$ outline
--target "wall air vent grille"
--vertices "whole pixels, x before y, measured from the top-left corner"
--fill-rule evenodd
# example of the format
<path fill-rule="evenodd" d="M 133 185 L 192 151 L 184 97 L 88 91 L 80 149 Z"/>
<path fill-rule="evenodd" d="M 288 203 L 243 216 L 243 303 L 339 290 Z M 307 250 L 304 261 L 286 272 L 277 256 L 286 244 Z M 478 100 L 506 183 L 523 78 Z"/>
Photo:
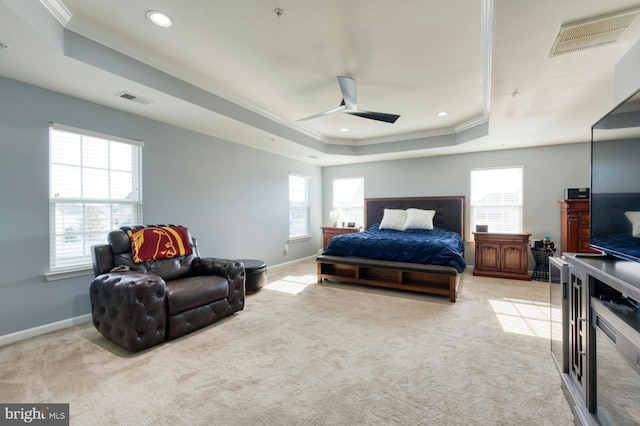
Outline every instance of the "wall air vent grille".
<path fill-rule="evenodd" d="M 583 50 L 607 45 L 617 43 L 622 35 L 634 24 L 640 15 L 640 8 L 634 8 L 622 11 L 570 23 L 563 24 L 557 36 L 549 55 L 551 57 Z"/>
<path fill-rule="evenodd" d="M 117 96 L 121 98 L 135 102 L 136 102 L 143 105 L 147 105 L 153 101 L 150 100 L 142 97 L 126 92 L 122 92 L 117 95 Z"/>

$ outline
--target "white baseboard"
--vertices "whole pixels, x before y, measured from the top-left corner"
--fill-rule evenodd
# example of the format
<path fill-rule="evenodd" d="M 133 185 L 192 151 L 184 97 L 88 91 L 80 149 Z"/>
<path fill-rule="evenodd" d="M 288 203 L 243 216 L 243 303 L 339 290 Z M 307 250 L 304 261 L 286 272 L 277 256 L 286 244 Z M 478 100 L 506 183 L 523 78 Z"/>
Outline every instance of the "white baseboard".
<path fill-rule="evenodd" d="M 40 326 L 0 336 L 0 347 L 33 337 L 81 324 L 91 321 L 91 313 L 79 316 Z"/>
<path fill-rule="evenodd" d="M 306 257 L 287 262 L 271 266 L 272 265 L 268 265 L 268 269 L 272 269 L 271 270 L 290 265 L 316 258 L 318 256 L 316 255 L 312 255 L 307 257 Z"/>

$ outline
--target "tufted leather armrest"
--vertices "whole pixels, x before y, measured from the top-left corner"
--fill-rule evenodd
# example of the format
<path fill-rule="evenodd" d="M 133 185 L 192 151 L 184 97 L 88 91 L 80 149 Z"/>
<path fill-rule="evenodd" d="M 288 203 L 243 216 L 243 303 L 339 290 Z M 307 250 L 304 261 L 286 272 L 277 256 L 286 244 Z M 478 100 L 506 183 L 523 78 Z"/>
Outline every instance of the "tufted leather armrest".
<path fill-rule="evenodd" d="M 228 308 L 228 315 L 238 311 L 243 310 L 244 306 L 245 290 L 245 271 L 244 264 L 238 261 L 225 259 L 213 258 L 197 258 L 193 260 L 191 271 L 192 275 L 218 275 L 227 279 L 229 283 Z"/>
<path fill-rule="evenodd" d="M 90 298 L 92 306 L 92 318 L 94 326 L 106 337 L 121 346 L 134 352 L 156 345 L 165 339 L 167 318 L 165 301 L 166 295 L 166 288 L 165 281 L 157 275 L 137 272 L 118 272 L 99 275 L 93 280 L 90 286 Z"/>

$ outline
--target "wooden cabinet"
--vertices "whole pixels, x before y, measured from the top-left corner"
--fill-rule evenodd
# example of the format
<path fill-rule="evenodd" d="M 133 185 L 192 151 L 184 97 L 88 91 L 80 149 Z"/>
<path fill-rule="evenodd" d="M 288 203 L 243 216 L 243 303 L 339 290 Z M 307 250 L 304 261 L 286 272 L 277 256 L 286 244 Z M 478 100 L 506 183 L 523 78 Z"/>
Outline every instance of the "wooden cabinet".
<path fill-rule="evenodd" d="M 565 252 L 576 253 L 600 253 L 589 248 L 590 236 L 590 212 L 588 199 L 569 199 L 559 201 L 561 208 L 561 228 L 560 247 L 561 253 Z"/>
<path fill-rule="evenodd" d="M 638 397 L 640 390 L 640 379 L 638 367 L 640 350 L 640 330 L 639 313 L 633 301 L 640 301 L 640 263 L 633 262 L 606 256 L 584 256 L 567 254 L 563 257 L 569 265 L 569 277 L 567 313 L 562 323 L 569 337 L 563 343 L 569 356 L 568 371 L 562 374 L 562 388 L 575 415 L 576 424 L 587 425 L 628 425 L 638 425 Z M 629 395 L 634 395 L 633 404 L 629 403 Z"/>
<path fill-rule="evenodd" d="M 325 250 L 329 243 L 332 238 L 338 235 L 357 232 L 360 232 L 361 228 L 336 227 L 321 227 L 323 234 L 323 250 Z"/>
<path fill-rule="evenodd" d="M 528 271 L 528 243 L 530 234 L 526 233 L 500 233 L 474 232 L 475 248 L 475 262 L 473 275 L 477 275 L 526 280 L 531 280 Z"/>

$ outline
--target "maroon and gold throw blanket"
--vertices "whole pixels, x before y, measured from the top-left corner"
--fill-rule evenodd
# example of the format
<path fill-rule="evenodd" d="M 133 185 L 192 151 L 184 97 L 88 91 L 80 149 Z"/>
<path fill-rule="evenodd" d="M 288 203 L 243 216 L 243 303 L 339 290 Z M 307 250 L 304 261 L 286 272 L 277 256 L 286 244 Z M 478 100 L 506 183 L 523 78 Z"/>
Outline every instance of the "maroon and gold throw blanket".
<path fill-rule="evenodd" d="M 131 242 L 134 263 L 138 263 L 146 261 L 172 257 L 190 255 L 192 252 L 189 242 L 187 231 L 183 226 L 157 226 L 126 230 Z"/>

